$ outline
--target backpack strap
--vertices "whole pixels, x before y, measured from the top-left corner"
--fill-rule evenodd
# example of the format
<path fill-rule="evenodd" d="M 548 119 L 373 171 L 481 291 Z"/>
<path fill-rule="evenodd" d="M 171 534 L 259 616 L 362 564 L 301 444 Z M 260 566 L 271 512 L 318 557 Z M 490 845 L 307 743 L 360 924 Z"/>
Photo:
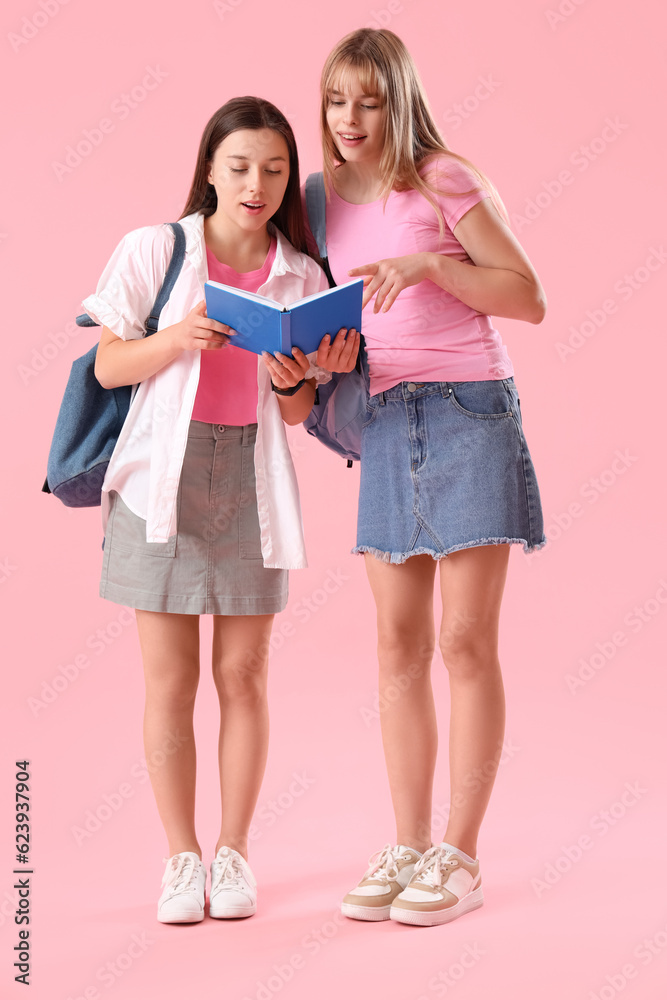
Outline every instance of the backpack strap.
<path fill-rule="evenodd" d="M 158 321 L 160 314 L 169 297 L 181 270 L 185 255 L 185 247 L 186 243 L 184 231 L 179 222 L 169 224 L 174 234 L 175 242 L 171 260 L 163 282 L 154 304 L 150 315 L 146 321 L 146 330 L 145 337 L 157 332 Z"/>
<path fill-rule="evenodd" d="M 180 223 L 168 223 L 174 234 L 174 248 L 169 266 L 149 316 L 145 323 L 146 329 L 145 337 L 156 332 L 160 314 L 168 299 L 181 270 L 185 255 L 186 240 L 184 231 Z M 98 325 L 88 314 L 84 313 L 76 317 L 76 325 L 82 327 L 93 327 Z"/>
<path fill-rule="evenodd" d="M 321 258 L 327 259 L 326 230 L 326 199 L 323 176 L 322 172 L 310 174 L 307 178 L 305 188 L 306 202 L 309 224 Z"/>

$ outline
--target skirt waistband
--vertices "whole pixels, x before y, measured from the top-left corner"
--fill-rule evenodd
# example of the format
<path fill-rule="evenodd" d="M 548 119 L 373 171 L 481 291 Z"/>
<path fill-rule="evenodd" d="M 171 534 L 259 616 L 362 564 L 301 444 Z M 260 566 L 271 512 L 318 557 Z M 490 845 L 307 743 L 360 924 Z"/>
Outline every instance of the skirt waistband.
<path fill-rule="evenodd" d="M 377 394 L 373 398 L 379 398 L 381 404 L 390 399 L 397 399 L 408 400 L 431 394 L 438 393 L 444 397 L 448 396 L 452 388 L 470 382 L 452 381 L 437 381 L 420 383 L 412 381 L 403 381 L 394 386 Z M 482 382 L 500 382 L 505 385 L 514 384 L 514 379 L 512 375 L 508 378 L 497 380 L 476 380 Z"/>
<path fill-rule="evenodd" d="M 241 426 L 212 423 L 191 419 L 188 431 L 188 438 L 200 438 L 213 440 L 228 439 L 237 440 L 243 445 L 254 444 L 258 425 L 254 423 Z"/>

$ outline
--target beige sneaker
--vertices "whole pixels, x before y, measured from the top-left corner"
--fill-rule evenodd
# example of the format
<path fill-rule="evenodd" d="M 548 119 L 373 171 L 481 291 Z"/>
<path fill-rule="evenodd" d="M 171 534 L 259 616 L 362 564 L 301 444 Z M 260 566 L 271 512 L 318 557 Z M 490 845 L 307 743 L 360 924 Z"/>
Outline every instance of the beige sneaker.
<path fill-rule="evenodd" d="M 440 844 L 429 849 L 421 858 L 406 889 L 398 895 L 391 906 L 390 917 L 401 922 L 423 926 L 430 926 L 447 922 L 484 904 L 478 859 L 471 863 L 462 858 L 448 845 Z"/>
<path fill-rule="evenodd" d="M 359 884 L 344 897 L 341 906 L 343 915 L 356 919 L 375 921 L 389 919 L 391 906 L 394 900 L 409 883 L 421 854 L 417 851 L 403 845 L 397 845 L 393 848 L 388 844 L 369 859 L 369 866 Z"/>

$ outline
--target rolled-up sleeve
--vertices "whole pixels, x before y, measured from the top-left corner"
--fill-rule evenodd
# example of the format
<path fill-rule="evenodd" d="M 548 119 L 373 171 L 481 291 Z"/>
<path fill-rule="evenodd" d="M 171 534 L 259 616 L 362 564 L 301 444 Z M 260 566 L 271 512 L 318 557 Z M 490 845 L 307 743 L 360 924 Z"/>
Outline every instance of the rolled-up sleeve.
<path fill-rule="evenodd" d="M 99 324 L 107 327 L 123 340 L 140 339 L 144 334 L 146 320 L 150 314 L 157 292 L 153 261 L 157 227 L 146 227 L 127 234 L 119 243 L 107 264 L 98 283 L 96 292 L 83 300 L 83 305 L 87 313 Z"/>

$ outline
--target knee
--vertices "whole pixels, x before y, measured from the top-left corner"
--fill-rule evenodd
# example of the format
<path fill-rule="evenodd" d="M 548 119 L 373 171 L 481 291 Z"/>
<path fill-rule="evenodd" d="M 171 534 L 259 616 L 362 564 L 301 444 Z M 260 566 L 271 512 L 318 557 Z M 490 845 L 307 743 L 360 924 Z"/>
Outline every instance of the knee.
<path fill-rule="evenodd" d="M 420 665 L 429 664 L 432 660 L 435 648 L 435 638 L 433 634 L 420 633 L 410 626 L 400 627 L 393 625 L 392 627 L 379 629 L 378 642 L 378 653 L 381 669 L 388 669 L 394 673 L 397 662 L 402 670 L 409 663 L 414 663 Z"/>
<path fill-rule="evenodd" d="M 217 664 L 214 669 L 214 680 L 220 698 L 227 703 L 231 702 L 252 705 L 256 705 L 262 702 L 266 696 L 267 670 L 267 664 L 265 658 L 257 657 L 244 658 Z"/>
<path fill-rule="evenodd" d="M 170 711 L 193 711 L 199 678 L 198 674 L 185 676 L 173 675 L 159 678 L 147 684 L 146 693 L 147 702 L 155 706 L 159 704 L 161 708 Z"/>
<path fill-rule="evenodd" d="M 496 635 L 466 626 L 466 627 L 449 627 L 441 632 L 439 639 L 439 647 L 445 665 L 450 675 L 463 679 L 475 679 L 485 676 L 490 671 L 495 672 L 499 667 Z"/>

